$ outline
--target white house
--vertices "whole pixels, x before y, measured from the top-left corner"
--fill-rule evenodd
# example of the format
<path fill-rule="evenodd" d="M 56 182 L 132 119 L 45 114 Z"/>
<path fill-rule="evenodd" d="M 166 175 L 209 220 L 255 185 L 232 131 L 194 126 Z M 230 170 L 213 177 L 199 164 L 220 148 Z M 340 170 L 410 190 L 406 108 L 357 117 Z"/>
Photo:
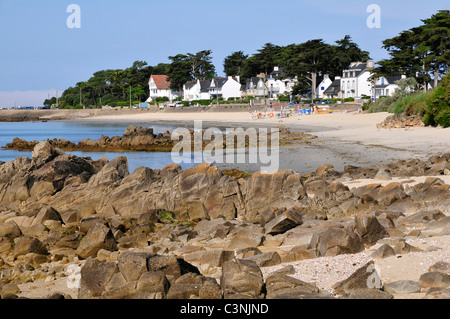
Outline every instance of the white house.
<path fill-rule="evenodd" d="M 264 77 L 264 75 L 263 75 L 259 77 L 252 77 L 248 79 L 247 78 L 246 85 L 245 93 L 247 96 L 262 97 L 267 96 L 268 92 L 265 82 Z"/>
<path fill-rule="evenodd" d="M 210 98 L 214 99 L 218 98 L 223 97 L 223 86 L 228 80 L 228 78 L 224 77 L 216 77 L 218 78 L 213 78 L 210 82 L 209 90 Z"/>
<path fill-rule="evenodd" d="M 336 75 L 335 79 L 328 87 L 323 93 L 323 98 L 327 99 L 340 98 L 342 97 L 341 86 L 341 77 L 337 76 Z"/>
<path fill-rule="evenodd" d="M 211 85 L 211 81 L 207 80 L 197 80 L 195 81 L 191 81 L 184 84 L 183 88 L 183 92 L 184 100 L 187 101 L 206 100 L 210 100 L 211 98 L 210 91 L 209 89 Z"/>
<path fill-rule="evenodd" d="M 316 89 L 316 97 L 314 98 L 327 98 L 325 95 L 325 91 L 332 85 L 333 81 L 330 79 L 328 74 L 325 74 L 323 77 L 322 81 L 319 83 Z"/>
<path fill-rule="evenodd" d="M 266 83 L 268 94 L 270 98 L 277 98 L 281 94 L 291 93 L 293 88 L 296 83 L 296 79 L 286 78 L 281 67 L 274 67 L 274 69 L 266 78 Z"/>
<path fill-rule="evenodd" d="M 341 88 L 342 98 L 360 98 L 364 96 L 372 96 L 373 86 L 369 79 L 371 72 L 374 68 L 373 61 L 368 61 L 367 63 L 359 62 L 352 62 L 348 70 L 344 70 L 341 79 Z"/>
<path fill-rule="evenodd" d="M 406 78 L 406 75 L 397 75 L 399 76 L 387 77 L 382 77 L 377 79 L 375 86 L 376 97 L 385 96 L 392 96 L 398 88 L 398 86 L 396 83 L 398 80 Z"/>
<path fill-rule="evenodd" d="M 167 75 L 152 75 L 149 80 L 149 86 L 150 96 L 146 102 L 150 102 L 155 101 L 157 97 L 161 98 L 166 97 L 171 101 L 178 98 L 180 96 L 179 92 L 172 91 L 170 88 L 170 82 Z"/>
<path fill-rule="evenodd" d="M 239 76 L 235 78 L 231 76 L 224 78 L 214 78 L 211 82 L 210 89 L 209 87 L 210 95 L 213 98 L 221 97 L 225 100 L 228 100 L 230 98 L 234 98 L 238 99 L 241 98 L 241 89 L 240 78 Z"/>
<path fill-rule="evenodd" d="M 376 97 L 383 96 L 392 96 L 398 88 L 397 81 L 406 77 L 405 75 L 401 75 L 390 77 L 383 77 L 377 78 L 375 84 L 371 81 L 369 79 L 373 73 L 374 66 L 372 61 L 368 61 L 367 63 L 357 62 L 351 63 L 349 70 L 344 70 L 341 79 L 341 88 L 342 98 L 360 98 L 364 96 Z"/>

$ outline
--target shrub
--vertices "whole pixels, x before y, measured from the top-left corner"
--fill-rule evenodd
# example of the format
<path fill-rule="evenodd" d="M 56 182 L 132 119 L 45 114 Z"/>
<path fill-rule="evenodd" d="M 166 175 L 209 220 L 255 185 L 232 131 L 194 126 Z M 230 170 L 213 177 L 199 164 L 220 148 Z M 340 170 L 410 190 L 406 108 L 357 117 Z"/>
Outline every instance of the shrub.
<path fill-rule="evenodd" d="M 168 102 L 169 100 L 169 98 L 167 97 L 156 97 L 155 100 L 155 102 Z"/>
<path fill-rule="evenodd" d="M 384 97 L 386 98 L 379 99 L 375 101 L 370 101 L 364 104 L 363 109 L 368 109 L 366 110 L 370 113 L 385 112 L 389 112 L 390 107 L 393 102 L 393 98 L 391 97 Z"/>
<path fill-rule="evenodd" d="M 290 95 L 287 93 L 283 94 L 280 94 L 278 97 L 278 101 L 290 101 Z"/>
<path fill-rule="evenodd" d="M 450 127 L 450 79 L 448 74 L 443 77 L 441 83 L 435 90 L 432 95 L 428 98 L 426 102 L 427 108 L 424 119 L 424 124 L 428 126 L 435 126 L 440 125 L 444 127 Z"/>
<path fill-rule="evenodd" d="M 425 93 L 421 92 L 416 94 L 408 95 L 404 96 L 393 103 L 388 111 L 393 113 L 398 114 L 405 112 L 409 107 L 413 115 L 414 114 L 418 114 L 422 116 L 425 114 L 426 106 L 426 101 L 432 94 L 432 92 Z"/>

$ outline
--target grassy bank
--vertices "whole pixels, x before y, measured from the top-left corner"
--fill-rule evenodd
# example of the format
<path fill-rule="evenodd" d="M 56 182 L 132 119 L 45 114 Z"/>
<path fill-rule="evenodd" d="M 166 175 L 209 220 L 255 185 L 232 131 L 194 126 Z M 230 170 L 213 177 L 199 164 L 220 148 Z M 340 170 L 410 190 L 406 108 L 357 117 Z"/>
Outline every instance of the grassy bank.
<path fill-rule="evenodd" d="M 369 113 L 386 112 L 397 114 L 416 115 L 423 117 L 424 124 L 428 126 L 435 126 L 450 127 L 450 77 L 447 75 L 442 78 L 441 84 L 434 90 L 426 92 L 417 92 L 410 94 L 403 94 L 385 97 L 381 98 L 374 102 L 370 101 L 363 105 L 363 109 Z"/>

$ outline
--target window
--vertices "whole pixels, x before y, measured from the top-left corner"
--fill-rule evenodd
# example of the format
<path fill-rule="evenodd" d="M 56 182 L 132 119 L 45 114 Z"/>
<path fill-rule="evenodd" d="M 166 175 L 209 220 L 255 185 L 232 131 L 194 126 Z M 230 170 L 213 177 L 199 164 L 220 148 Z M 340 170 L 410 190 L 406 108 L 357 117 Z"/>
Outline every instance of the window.
<path fill-rule="evenodd" d="M 385 83 L 385 78 L 382 78 L 381 80 L 381 84 L 384 85 Z"/>
<path fill-rule="evenodd" d="M 321 87 L 321 90 L 324 91 L 325 89 L 325 87 Z"/>

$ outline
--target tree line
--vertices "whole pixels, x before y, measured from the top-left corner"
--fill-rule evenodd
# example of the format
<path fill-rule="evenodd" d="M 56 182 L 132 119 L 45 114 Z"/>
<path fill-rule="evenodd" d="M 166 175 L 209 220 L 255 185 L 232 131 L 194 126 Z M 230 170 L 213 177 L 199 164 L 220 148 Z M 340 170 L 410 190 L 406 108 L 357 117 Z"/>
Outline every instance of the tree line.
<path fill-rule="evenodd" d="M 383 41 L 383 48 L 387 50 L 389 54 L 389 59 L 385 59 L 378 62 L 378 66 L 375 71 L 376 76 L 388 76 L 392 75 L 403 74 L 410 78 L 414 78 L 421 84 L 421 88 L 427 91 L 428 83 L 433 82 L 433 88 L 437 87 L 439 79 L 448 72 L 448 68 L 450 61 L 450 10 L 441 10 L 436 14 L 432 15 L 430 18 L 422 20 L 423 24 L 402 32 L 397 36 Z"/>
<path fill-rule="evenodd" d="M 325 43 L 323 39 L 314 39 L 302 43 L 283 46 L 267 43 L 254 54 L 250 56 L 241 51 L 233 52 L 224 59 L 223 66 L 224 73 L 228 76 L 239 76 L 242 84 L 248 79 L 261 73 L 270 74 L 275 66 L 283 67 L 284 77 L 297 77 L 298 81 L 293 90 L 293 95 L 301 95 L 310 89 L 314 95 L 318 76 L 328 74 L 332 80 L 348 68 L 351 62 L 370 60 L 370 53 L 363 50 L 347 35 L 331 44 Z M 171 82 L 171 89 L 182 92 L 183 85 L 187 82 L 197 80 L 210 80 L 218 74 L 212 60 L 212 50 L 204 50 L 196 53 L 179 54 L 168 57 L 170 62 L 151 66 L 143 61 L 135 61 L 131 67 L 124 69 L 98 71 L 89 79 L 65 90 L 59 100 L 60 107 L 79 107 L 86 106 L 99 107 L 103 105 L 128 105 L 137 101 L 145 101 L 149 95 L 148 80 L 152 74 L 167 75 Z M 404 74 L 415 79 L 424 85 L 433 79 L 436 85 L 438 78 L 447 73 L 450 57 L 449 49 L 450 29 L 450 17 L 449 10 L 441 10 L 430 18 L 422 20 L 423 25 L 402 32 L 394 38 L 383 41 L 383 47 L 390 55 L 389 59 L 379 60 L 375 73 L 377 77 Z M 56 98 L 44 101 L 44 105 L 55 104 Z"/>

